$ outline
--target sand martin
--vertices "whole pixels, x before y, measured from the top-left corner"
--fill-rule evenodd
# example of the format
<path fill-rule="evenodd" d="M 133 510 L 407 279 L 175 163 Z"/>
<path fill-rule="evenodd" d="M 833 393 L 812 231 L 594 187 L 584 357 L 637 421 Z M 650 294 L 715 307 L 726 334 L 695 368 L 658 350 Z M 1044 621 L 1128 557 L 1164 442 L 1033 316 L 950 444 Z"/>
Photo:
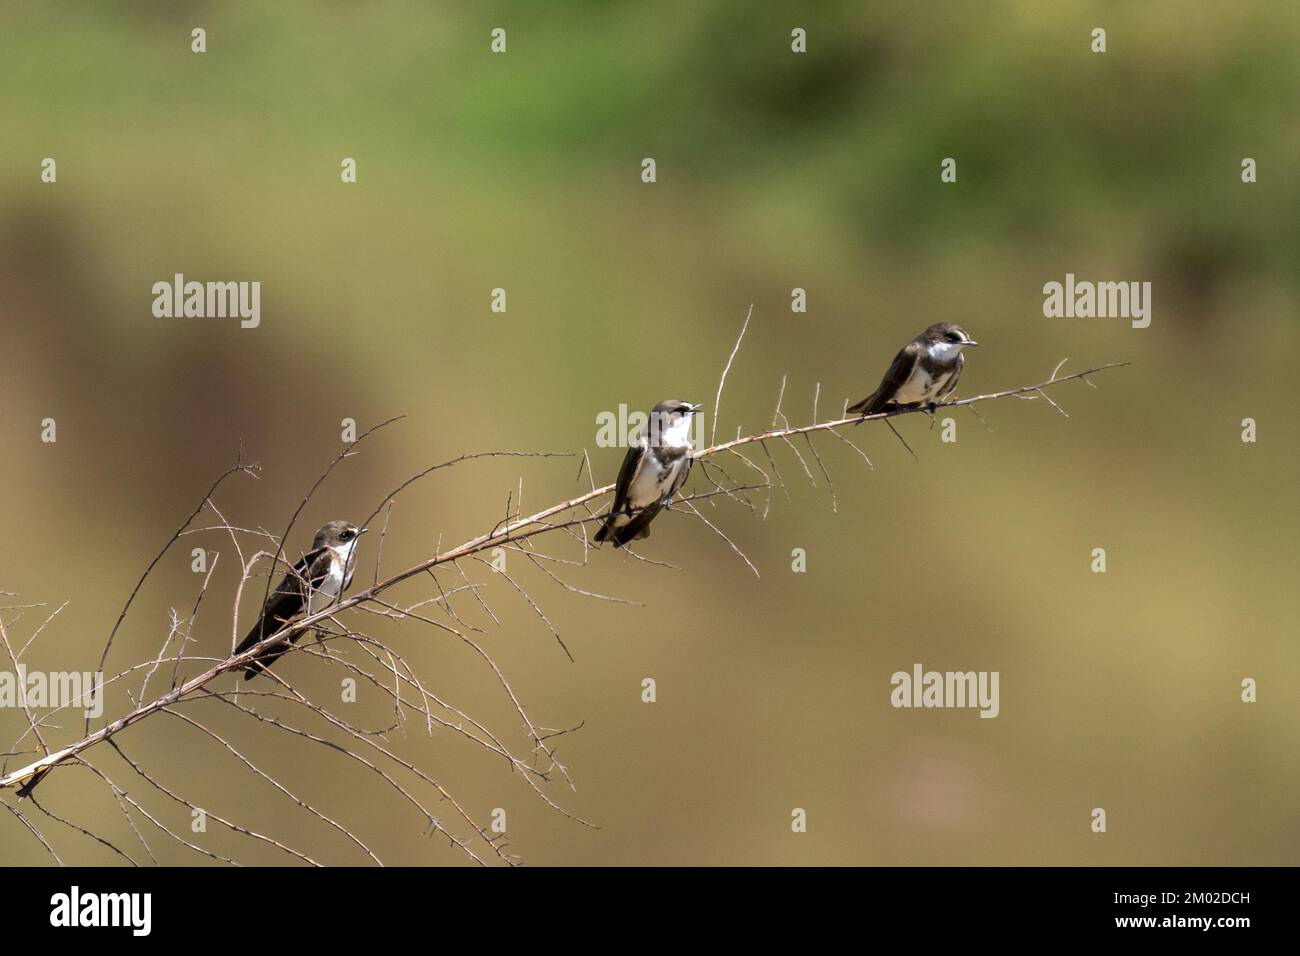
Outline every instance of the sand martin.
<path fill-rule="evenodd" d="M 612 508 L 594 537 L 597 542 L 612 540 L 615 548 L 648 536 L 650 523 L 662 508 L 671 506 L 675 495 L 685 483 L 691 466 L 692 445 L 689 439 L 692 416 L 700 411 L 700 405 L 676 400 L 665 400 L 656 405 L 650 415 L 647 432 L 630 445 L 618 475 Z"/>
<path fill-rule="evenodd" d="M 259 620 L 238 647 L 235 653 L 242 653 L 280 629 L 293 618 L 322 610 L 335 601 L 350 584 L 356 561 L 355 549 L 359 536 L 366 531 L 344 521 L 330 521 L 317 532 L 311 549 L 292 569 L 268 597 Z M 245 679 L 250 679 L 269 666 L 288 649 L 287 645 L 301 636 L 301 631 L 288 641 L 272 645 L 249 664 L 245 672 Z"/>
<path fill-rule="evenodd" d="M 850 413 L 860 413 L 864 416 L 894 409 L 915 409 L 942 401 L 955 387 L 964 365 L 963 347 L 978 345 L 960 325 L 948 322 L 932 324 L 899 352 L 874 393 L 846 410 Z"/>

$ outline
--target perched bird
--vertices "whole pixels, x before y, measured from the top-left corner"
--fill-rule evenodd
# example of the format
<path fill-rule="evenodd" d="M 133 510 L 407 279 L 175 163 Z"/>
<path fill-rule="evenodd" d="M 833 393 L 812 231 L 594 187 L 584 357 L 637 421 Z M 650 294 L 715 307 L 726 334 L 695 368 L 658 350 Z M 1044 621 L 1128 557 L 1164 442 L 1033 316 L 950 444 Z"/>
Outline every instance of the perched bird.
<path fill-rule="evenodd" d="M 671 506 L 675 495 L 684 484 L 690 471 L 692 446 L 689 437 L 692 416 L 700 411 L 701 405 L 675 400 L 664 400 L 651 411 L 647 434 L 630 445 L 618 475 L 612 508 L 594 537 L 597 542 L 611 540 L 616 548 L 649 535 L 649 524 L 662 508 Z"/>
<path fill-rule="evenodd" d="M 860 412 L 863 416 L 895 409 L 912 409 L 931 405 L 944 399 L 955 387 L 964 365 L 963 347 L 978 345 L 961 326 L 950 322 L 932 324 L 899 352 L 874 393 L 846 410 L 851 413 Z"/>
<path fill-rule="evenodd" d="M 268 597 L 259 620 L 237 648 L 235 653 L 242 653 L 279 630 L 293 618 L 317 612 L 332 604 L 350 584 L 356 562 L 355 548 L 360 535 L 367 531 L 344 521 L 330 521 L 317 532 L 311 549 L 292 569 Z M 269 666 L 288 649 L 287 645 L 301 636 L 301 632 L 284 642 L 272 645 L 251 662 L 245 672 L 245 679 L 250 679 Z"/>

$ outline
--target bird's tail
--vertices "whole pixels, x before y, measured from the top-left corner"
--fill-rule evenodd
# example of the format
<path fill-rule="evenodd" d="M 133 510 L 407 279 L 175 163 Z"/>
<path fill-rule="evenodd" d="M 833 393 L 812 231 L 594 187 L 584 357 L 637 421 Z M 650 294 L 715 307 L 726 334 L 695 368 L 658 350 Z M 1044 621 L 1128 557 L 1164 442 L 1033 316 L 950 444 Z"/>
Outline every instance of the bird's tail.
<path fill-rule="evenodd" d="M 285 622 L 269 612 L 253 627 L 236 649 L 235 654 L 243 653 L 283 627 Z M 250 679 L 267 668 L 286 652 L 291 641 L 299 635 L 295 635 L 288 641 L 273 645 L 251 661 L 245 671 L 245 679 Z"/>
<path fill-rule="evenodd" d="M 620 525 L 615 525 L 615 514 L 609 515 L 594 537 L 597 542 L 611 541 L 616 549 L 632 541 L 648 538 L 650 531 L 649 524 L 659 509 L 655 507 L 649 507 L 636 513 L 627 521 Z"/>
<path fill-rule="evenodd" d="M 874 414 L 884 409 L 884 402 L 880 401 L 880 392 L 878 391 L 873 393 L 859 402 L 847 408 L 847 413 L 859 413 L 863 415 Z"/>

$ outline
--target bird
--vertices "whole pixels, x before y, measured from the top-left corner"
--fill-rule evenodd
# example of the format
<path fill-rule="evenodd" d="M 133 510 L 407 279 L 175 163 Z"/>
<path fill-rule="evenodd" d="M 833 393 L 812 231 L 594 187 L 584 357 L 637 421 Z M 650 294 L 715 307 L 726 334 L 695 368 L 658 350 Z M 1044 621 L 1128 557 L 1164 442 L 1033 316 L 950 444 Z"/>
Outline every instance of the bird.
<path fill-rule="evenodd" d="M 931 408 L 954 390 L 964 365 L 963 347 L 979 345 L 961 326 L 950 322 L 941 322 L 929 326 L 898 353 L 875 392 L 847 409 L 848 413 L 860 413 L 864 416 L 897 409 Z"/>
<path fill-rule="evenodd" d="M 689 439 L 692 417 L 701 411 L 701 405 L 678 400 L 665 400 L 656 405 L 650 415 L 647 433 L 631 444 L 625 456 L 617 478 L 613 506 L 594 536 L 597 542 L 612 541 L 615 548 L 648 537 L 650 523 L 663 507 L 671 507 L 675 496 L 685 482 L 691 467 L 693 446 Z"/>
<path fill-rule="evenodd" d="M 322 526 L 316 534 L 311 549 L 288 573 L 266 600 L 257 624 L 251 629 L 236 650 L 236 654 L 243 653 L 279 630 L 293 618 L 322 610 L 335 601 L 350 584 L 356 563 L 355 550 L 359 537 L 368 530 L 337 519 Z M 244 676 L 249 680 L 273 664 L 301 634 L 295 634 L 287 640 L 270 646 L 248 664 Z"/>

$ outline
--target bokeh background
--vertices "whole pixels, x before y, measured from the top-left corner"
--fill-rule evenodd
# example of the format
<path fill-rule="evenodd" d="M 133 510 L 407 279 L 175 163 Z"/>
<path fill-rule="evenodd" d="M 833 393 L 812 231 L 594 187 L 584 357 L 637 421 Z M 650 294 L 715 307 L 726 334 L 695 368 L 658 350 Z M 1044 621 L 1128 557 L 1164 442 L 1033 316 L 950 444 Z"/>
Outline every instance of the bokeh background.
<path fill-rule="evenodd" d="M 480 573 L 500 627 L 467 600 L 459 604 L 540 723 L 583 728 L 559 743 L 579 790 L 548 790 L 598 831 L 551 812 L 498 760 L 446 732 L 395 734 L 393 746 L 434 773 L 476 816 L 506 808 L 511 848 L 531 864 L 1287 864 L 1300 862 L 1295 417 L 1300 245 L 1300 11 L 1292 3 L 275 3 L 0 4 L 0 449 L 0 589 L 65 608 L 26 655 L 33 669 L 90 669 L 138 574 L 241 446 L 263 474 L 224 485 L 216 500 L 232 523 L 278 531 L 339 445 L 340 422 L 406 414 L 330 477 L 288 543 L 296 554 L 325 519 L 362 516 L 410 473 L 458 454 L 495 448 L 590 451 L 599 480 L 613 480 L 621 451 L 595 448 L 595 415 L 672 396 L 707 402 L 750 303 L 754 317 L 723 401 L 720 433 L 768 425 L 783 374 L 788 415 L 806 422 L 818 382 L 824 411 L 870 392 L 896 350 L 932 320 L 960 320 L 980 340 L 959 390 L 969 396 L 1112 360 L 1134 364 L 1057 390 L 1068 420 L 1040 401 L 983 405 L 991 430 L 962 414 L 954 445 L 914 417 L 899 423 L 918 461 L 879 425 L 855 430 L 875 470 L 835 440 L 820 441 L 839 499 L 807 484 L 787 450 L 773 449 L 791 489 L 761 522 L 729 502 L 709 512 L 760 567 L 758 579 L 704 526 L 683 514 L 661 517 L 643 551 L 680 572 L 605 550 L 564 575 L 574 586 L 644 602 L 639 608 L 581 598 L 521 562 L 512 566 L 575 654 L 574 664 L 507 582 Z M 313 804 L 356 829 L 387 863 L 463 864 L 405 802 L 341 756 L 208 702 L 185 705 Z M 162 715 L 120 735 L 125 752 L 200 804 L 334 863 L 365 862 L 361 853 L 181 722 Z M 399 496 L 382 560 L 393 571 L 491 527 L 523 480 L 524 504 L 540 507 L 584 489 L 574 458 L 466 463 Z M 195 632 L 204 653 L 227 647 L 236 570 L 227 538 L 188 538 L 161 562 L 117 638 L 110 671 L 157 653 L 171 606 L 188 612 L 198 587 L 188 550 L 202 541 L 222 555 Z M 504 698 L 480 663 L 445 634 L 412 626 L 380 630 L 441 693 L 526 748 Z M 888 676 L 919 661 L 929 669 L 1001 671 L 1001 715 L 892 709 Z M 262 281 L 262 324 L 153 318 L 151 284 L 179 272 L 195 279 Z M 1153 324 L 1043 318 L 1041 286 L 1065 276 L 1153 282 Z M 87 770 L 62 769 L 36 791 L 45 806 L 142 856 L 112 796 Z M 103 748 L 88 754 L 165 822 L 188 834 L 189 817 Z M 30 809 L 67 861 L 118 864 L 111 852 Z M 0 859 L 13 865 L 51 860 L 10 813 L 0 819 Z M 306 692 L 334 699 L 340 673 L 298 653 L 280 665 Z M 289 859 L 213 824 L 200 842 L 250 864 Z M 163 863 L 209 863 L 136 819 Z M 382 726 L 383 701 L 363 695 L 354 722 Z M 19 643 L 44 615 L 4 612 Z M 5 745 L 22 731 L 21 711 L 0 711 Z M 508 54 L 490 54 L 489 31 L 507 28 Z M 358 184 L 339 182 L 342 157 L 358 159 Z M 1241 678 L 1259 680 L 1259 703 L 1240 702 Z M 1089 832 L 1091 808 L 1107 809 L 1108 833 Z M 1107 548 L 1109 572 L 1090 573 L 1092 548 Z M 790 53 L 792 28 L 807 29 L 808 54 Z M 939 163 L 957 158 L 958 183 L 940 183 Z M 58 184 L 38 179 L 45 156 L 57 158 Z M 206 28 L 208 53 L 190 52 L 192 27 Z M 1258 419 L 1258 443 L 1242 444 L 1242 418 Z M 57 444 L 39 442 L 44 417 L 58 420 Z M 1241 183 L 1242 157 L 1258 161 L 1258 183 Z M 808 290 L 808 313 L 791 313 L 792 288 Z M 1108 30 L 1108 53 L 1089 51 L 1095 26 Z M 489 311 L 492 288 L 507 289 L 508 312 Z M 657 679 L 658 703 L 641 703 L 642 678 Z M 808 811 L 808 833 L 791 833 L 793 807 Z M 658 183 L 639 180 L 645 156 L 657 159 Z M 808 552 L 807 573 L 791 573 L 794 547 Z"/>

